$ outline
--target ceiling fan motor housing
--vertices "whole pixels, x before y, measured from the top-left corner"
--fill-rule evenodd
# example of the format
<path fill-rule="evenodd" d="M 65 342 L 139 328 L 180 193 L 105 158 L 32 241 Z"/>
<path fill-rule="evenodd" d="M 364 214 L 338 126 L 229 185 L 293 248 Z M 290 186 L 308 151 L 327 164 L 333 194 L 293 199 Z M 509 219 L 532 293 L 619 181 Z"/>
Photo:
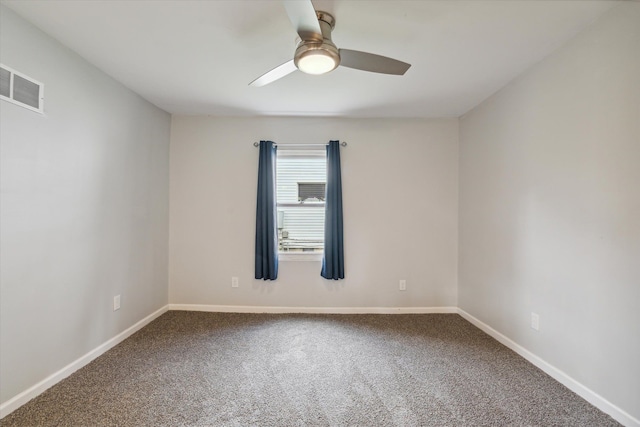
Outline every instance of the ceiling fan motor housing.
<path fill-rule="evenodd" d="M 335 25 L 335 20 L 333 16 L 326 12 L 320 11 L 316 11 L 322 34 L 323 40 L 314 39 L 302 40 L 298 43 L 294 57 L 294 64 L 302 71 L 313 74 L 323 74 L 336 68 L 340 63 L 340 56 L 339 51 L 331 39 L 331 32 Z M 326 64 L 321 72 L 317 72 L 309 71 L 304 65 L 305 60 L 311 59 L 311 57 L 318 58 L 324 58 Z"/>

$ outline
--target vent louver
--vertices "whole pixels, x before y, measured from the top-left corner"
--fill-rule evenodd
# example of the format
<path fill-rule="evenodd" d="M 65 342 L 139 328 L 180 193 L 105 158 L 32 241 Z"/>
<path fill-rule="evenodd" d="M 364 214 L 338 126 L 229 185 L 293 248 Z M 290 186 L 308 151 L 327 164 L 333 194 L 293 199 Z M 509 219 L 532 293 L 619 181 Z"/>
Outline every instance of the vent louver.
<path fill-rule="evenodd" d="M 27 76 L 1 64 L 0 65 L 0 98 L 36 112 L 43 113 L 44 88 L 43 84 L 34 80 Z"/>
<path fill-rule="evenodd" d="M 304 183 L 298 182 L 298 201 L 303 203 L 308 200 L 323 201 L 325 200 L 325 191 L 326 183 Z"/>

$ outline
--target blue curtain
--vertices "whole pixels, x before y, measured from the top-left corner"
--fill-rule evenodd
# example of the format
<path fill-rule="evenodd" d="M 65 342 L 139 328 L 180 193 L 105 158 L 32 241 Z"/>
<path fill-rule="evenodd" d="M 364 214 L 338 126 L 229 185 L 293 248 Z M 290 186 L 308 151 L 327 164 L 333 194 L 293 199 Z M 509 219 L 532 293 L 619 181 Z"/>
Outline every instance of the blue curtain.
<path fill-rule="evenodd" d="M 327 147 L 327 178 L 325 208 L 324 253 L 321 276 L 327 279 L 344 279 L 343 221 L 342 194 L 340 157 L 340 148 L 339 141 L 331 141 Z"/>
<path fill-rule="evenodd" d="M 275 178 L 276 168 L 276 152 L 277 148 L 272 141 L 260 141 L 260 148 L 258 174 L 258 185 L 256 219 L 255 260 L 255 279 L 273 280 L 277 279 L 278 271 L 278 245 L 276 195 L 276 182 Z"/>

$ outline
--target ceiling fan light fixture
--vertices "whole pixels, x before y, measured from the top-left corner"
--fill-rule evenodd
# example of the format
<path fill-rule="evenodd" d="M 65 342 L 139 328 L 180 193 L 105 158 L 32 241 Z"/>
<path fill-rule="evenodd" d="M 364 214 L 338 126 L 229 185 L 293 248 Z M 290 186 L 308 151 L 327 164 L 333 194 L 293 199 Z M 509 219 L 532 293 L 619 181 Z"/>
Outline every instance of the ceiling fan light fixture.
<path fill-rule="evenodd" d="M 300 58 L 297 65 L 300 70 L 308 74 L 318 75 L 328 73 L 337 67 L 337 62 L 332 56 L 328 55 L 322 51 L 317 51 L 304 56 Z"/>
<path fill-rule="evenodd" d="M 308 74 L 319 75 L 327 73 L 335 69 L 340 64 L 340 57 L 337 48 L 326 43 L 318 45 L 314 43 L 303 43 L 298 47 L 294 60 L 295 64 L 300 71 Z"/>

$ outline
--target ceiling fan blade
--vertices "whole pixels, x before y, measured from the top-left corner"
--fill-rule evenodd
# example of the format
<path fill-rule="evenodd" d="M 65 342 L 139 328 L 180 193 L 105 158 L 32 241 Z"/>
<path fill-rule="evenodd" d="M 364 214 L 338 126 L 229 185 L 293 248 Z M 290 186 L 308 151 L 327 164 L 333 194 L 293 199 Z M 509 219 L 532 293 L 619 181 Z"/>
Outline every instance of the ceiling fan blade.
<path fill-rule="evenodd" d="M 339 49 L 340 55 L 340 66 L 372 72 L 396 75 L 404 75 L 407 70 L 411 67 L 411 64 L 383 56 L 364 52 L 346 49 Z"/>
<path fill-rule="evenodd" d="M 259 77 L 250 83 L 249 86 L 258 87 L 264 86 L 277 80 L 297 70 L 297 68 L 293 60 L 291 60 L 278 66 Z"/>
<path fill-rule="evenodd" d="M 289 18 L 301 39 L 304 40 L 317 40 L 322 41 L 323 39 L 322 33 L 315 10 L 311 1 L 312 0 L 284 0 L 283 2 Z"/>

